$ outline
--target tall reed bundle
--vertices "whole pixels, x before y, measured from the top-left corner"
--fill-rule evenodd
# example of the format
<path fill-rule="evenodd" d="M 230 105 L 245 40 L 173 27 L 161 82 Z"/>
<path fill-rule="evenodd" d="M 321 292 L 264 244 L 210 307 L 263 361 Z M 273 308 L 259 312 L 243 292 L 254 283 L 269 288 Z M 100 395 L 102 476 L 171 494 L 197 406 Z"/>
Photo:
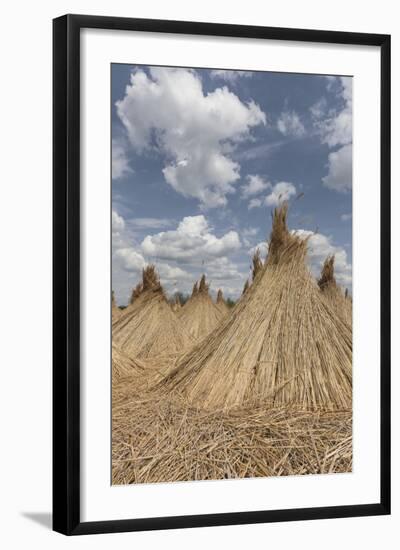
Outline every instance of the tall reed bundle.
<path fill-rule="evenodd" d="M 130 305 L 133 305 L 136 299 L 139 298 L 139 297 L 143 290 L 143 284 L 144 283 L 140 282 L 133 288 L 130 300 Z"/>
<path fill-rule="evenodd" d="M 221 289 L 219 289 L 217 295 L 216 304 L 217 306 L 223 314 L 224 315 L 228 313 L 229 312 L 229 308 L 225 301 L 224 296 L 223 298 L 223 293 Z"/>
<path fill-rule="evenodd" d="M 205 408 L 227 409 L 267 400 L 271 406 L 298 406 L 308 410 L 321 409 L 333 410 L 350 408 L 352 395 L 352 342 L 351 329 L 323 297 L 305 262 L 308 242 L 295 234 L 289 232 L 287 225 L 287 203 L 274 210 L 272 229 L 266 263 L 261 273 L 224 322 L 205 340 L 178 360 L 177 365 L 161 383 L 166 387 L 181 393 L 189 402 Z"/>
<path fill-rule="evenodd" d="M 153 265 L 149 265 L 143 270 L 142 277 L 143 290 L 140 295 L 113 326 L 113 342 L 127 355 L 143 359 L 181 352 L 195 343 L 185 327 L 171 309 L 164 294 L 158 275 Z"/>
<path fill-rule="evenodd" d="M 257 248 L 252 258 L 252 277 L 253 281 L 254 281 L 257 275 L 257 274 L 261 272 L 263 267 L 263 263 L 260 257 L 260 250 Z"/>
<path fill-rule="evenodd" d="M 112 320 L 113 322 L 119 318 L 121 316 L 122 312 L 116 303 L 114 291 L 112 291 Z"/>
<path fill-rule="evenodd" d="M 242 292 L 242 296 L 244 296 L 248 291 L 250 287 L 249 281 L 248 278 L 245 282 Z"/>
<path fill-rule="evenodd" d="M 334 269 L 335 255 L 329 255 L 324 262 L 320 277 L 318 281 L 318 285 L 322 292 L 323 296 L 336 311 L 339 316 L 351 327 L 352 323 L 352 303 L 350 298 L 349 300 L 347 288 L 345 294 L 337 283 L 334 274 Z"/>
<path fill-rule="evenodd" d="M 293 475 L 349 472 L 352 468 L 352 432 L 350 411 L 315 412 L 286 408 L 269 409 L 264 405 L 227 411 L 209 411 L 192 408 L 169 395 L 137 391 L 135 384 L 120 383 L 113 387 L 112 450 L 112 484 L 145 483 Z"/>
<path fill-rule="evenodd" d="M 113 343 L 112 346 L 112 382 L 114 386 L 117 382 L 121 379 L 141 377 L 145 373 L 146 369 L 145 365 L 143 363 L 136 359 L 129 357 L 125 354 Z"/>
<path fill-rule="evenodd" d="M 195 284 L 197 291 L 193 293 L 190 299 L 185 305 L 179 313 L 179 318 L 187 329 L 193 338 L 200 340 L 213 331 L 220 323 L 223 317 L 223 314 L 220 309 L 213 301 L 209 293 L 209 286 L 206 281 L 205 275 L 203 275 L 199 283 L 198 288 Z"/>
<path fill-rule="evenodd" d="M 179 296 L 176 296 L 175 299 L 172 304 L 172 309 L 175 313 L 179 312 L 182 307 L 182 305 L 180 301 Z"/>

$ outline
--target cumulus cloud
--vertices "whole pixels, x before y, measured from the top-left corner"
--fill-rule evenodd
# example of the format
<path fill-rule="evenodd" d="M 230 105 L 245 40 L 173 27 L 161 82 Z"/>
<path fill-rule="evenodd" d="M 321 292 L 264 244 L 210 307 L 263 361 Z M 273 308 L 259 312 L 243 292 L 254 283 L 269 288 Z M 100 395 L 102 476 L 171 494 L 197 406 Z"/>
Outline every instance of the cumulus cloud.
<path fill-rule="evenodd" d="M 263 179 L 260 175 L 249 175 L 246 177 L 247 181 L 241 188 L 241 196 L 244 200 L 252 196 L 256 195 L 269 188 L 271 188 L 271 184 Z"/>
<path fill-rule="evenodd" d="M 329 153 L 328 160 L 328 174 L 322 178 L 323 185 L 330 189 L 345 193 L 351 190 L 352 186 L 352 145 L 348 144 L 335 151 Z"/>
<path fill-rule="evenodd" d="M 352 282 L 352 267 L 347 258 L 346 250 L 342 247 L 334 245 L 331 237 L 322 234 L 314 233 L 310 231 L 299 229 L 292 232 L 303 238 L 309 238 L 308 245 L 308 259 L 312 273 L 315 277 L 319 277 L 323 263 L 328 255 L 335 254 L 335 276 L 338 283 L 345 287 L 351 286 Z"/>
<path fill-rule="evenodd" d="M 124 229 L 125 227 L 125 222 L 123 218 L 114 210 L 112 210 L 112 232 L 113 236 L 119 236 Z"/>
<path fill-rule="evenodd" d="M 116 260 L 119 261 L 123 269 L 127 271 L 139 272 L 142 270 L 146 263 L 143 256 L 138 252 L 132 248 L 129 247 L 116 250 L 115 255 Z"/>
<path fill-rule="evenodd" d="M 263 201 L 261 199 L 257 198 L 253 199 L 251 199 L 248 204 L 248 209 L 251 210 L 251 209 L 261 207 L 261 206 L 263 203 Z"/>
<path fill-rule="evenodd" d="M 237 281 L 240 282 L 239 287 L 240 288 L 243 280 L 244 283 L 245 275 L 238 270 L 238 267 L 233 261 L 226 257 L 222 257 L 209 261 L 205 267 L 205 272 L 212 285 L 216 286 L 215 285 L 216 282 L 221 283 L 219 282 L 230 281 L 231 286 L 233 281 Z"/>
<path fill-rule="evenodd" d="M 280 132 L 286 136 L 301 137 L 305 134 L 305 128 L 298 115 L 295 111 L 284 111 L 280 116 L 277 122 L 277 126 Z"/>
<path fill-rule="evenodd" d="M 215 78 L 224 80 L 230 83 L 235 83 L 238 79 L 243 78 L 250 78 L 254 74 L 250 71 L 225 70 L 212 70 L 210 73 L 211 78 Z"/>
<path fill-rule="evenodd" d="M 268 206 L 276 206 L 288 199 L 296 194 L 296 187 L 292 183 L 286 182 L 279 182 L 273 186 L 271 192 L 265 199 L 265 204 Z"/>
<path fill-rule="evenodd" d="M 168 259 L 183 263 L 190 263 L 194 261 L 201 262 L 211 258 L 221 257 L 238 250 L 241 246 L 240 240 L 236 231 L 230 231 L 219 238 L 213 234 L 204 215 L 185 217 L 179 224 L 176 230 L 161 232 L 154 235 L 147 235 L 140 245 L 143 253 L 150 257 L 156 257 L 162 259 Z"/>
<path fill-rule="evenodd" d="M 270 193 L 266 196 L 262 198 L 255 198 L 250 200 L 248 204 L 248 208 L 249 210 L 263 206 L 277 206 L 284 201 L 288 200 L 296 194 L 296 189 L 295 185 L 289 182 L 279 182 L 274 185 L 270 185 Z"/>
<path fill-rule="evenodd" d="M 227 200 L 226 195 L 235 191 L 234 183 L 240 178 L 240 165 L 230 157 L 229 153 L 236 144 L 250 138 L 252 127 L 266 123 L 266 117 L 258 105 L 251 101 L 245 104 L 225 86 L 204 95 L 201 79 L 194 70 L 152 67 L 148 74 L 143 70 L 138 70 L 133 73 L 124 98 L 116 103 L 117 113 L 125 127 L 132 146 L 139 154 L 155 148 L 164 156 L 163 174 L 167 183 L 185 197 L 193 197 L 199 200 L 202 205 L 209 208 L 226 205 Z"/>
<path fill-rule="evenodd" d="M 133 171 L 130 168 L 125 149 L 121 141 L 114 139 L 112 141 L 112 179 L 114 180 L 121 179 Z"/>
<path fill-rule="evenodd" d="M 348 77 L 330 77 L 325 80 L 327 80 L 327 87 L 329 91 L 337 90 L 338 97 L 341 99 L 341 107 L 336 109 L 327 109 L 327 103 L 325 98 L 320 100 L 310 108 L 315 127 L 320 135 L 322 142 L 332 147 L 341 146 L 352 143 L 352 78 Z"/>

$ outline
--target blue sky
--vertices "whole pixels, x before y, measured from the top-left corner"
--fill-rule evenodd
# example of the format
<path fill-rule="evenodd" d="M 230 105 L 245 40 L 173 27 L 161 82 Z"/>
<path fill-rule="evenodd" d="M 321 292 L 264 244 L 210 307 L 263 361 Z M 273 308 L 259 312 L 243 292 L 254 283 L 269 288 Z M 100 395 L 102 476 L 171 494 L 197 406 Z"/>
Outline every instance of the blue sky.
<path fill-rule="evenodd" d="M 113 286 L 118 303 L 125 305 L 145 263 L 155 263 L 168 294 L 178 290 L 189 293 L 194 281 L 205 271 L 214 293 L 221 287 L 227 297 L 237 298 L 250 271 L 251 254 L 258 246 L 265 256 L 271 224 L 271 210 L 286 198 L 290 203 L 289 227 L 305 236 L 311 235 L 308 260 L 312 272 L 317 275 L 326 256 L 335 252 L 337 280 L 344 286 L 351 288 L 352 224 L 352 77 L 158 67 L 113 64 L 111 68 L 112 84 L 111 112 L 112 120 L 112 216 L 113 247 L 112 254 Z"/>

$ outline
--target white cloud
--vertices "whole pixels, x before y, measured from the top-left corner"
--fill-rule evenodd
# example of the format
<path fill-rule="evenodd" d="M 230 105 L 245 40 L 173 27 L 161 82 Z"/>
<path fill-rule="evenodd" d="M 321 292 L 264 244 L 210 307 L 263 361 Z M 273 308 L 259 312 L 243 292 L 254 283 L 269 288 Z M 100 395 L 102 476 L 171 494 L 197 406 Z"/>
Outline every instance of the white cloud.
<path fill-rule="evenodd" d="M 193 277 L 190 273 L 180 268 L 175 266 L 171 266 L 167 263 L 163 262 L 156 265 L 160 276 L 161 281 L 167 283 L 167 281 L 177 282 L 180 281 L 192 281 Z"/>
<path fill-rule="evenodd" d="M 320 99 L 309 108 L 311 115 L 311 116 L 315 123 L 319 121 L 326 115 L 327 109 L 327 101 L 325 97 Z"/>
<path fill-rule="evenodd" d="M 273 186 L 271 193 L 265 198 L 265 204 L 268 206 L 276 206 L 283 202 L 287 200 L 292 196 L 296 194 L 296 187 L 292 183 L 286 182 L 279 182 Z"/>
<path fill-rule="evenodd" d="M 333 87 L 336 86 L 338 90 L 338 94 L 342 101 L 342 107 L 339 109 L 327 111 L 327 106 L 326 99 L 321 100 L 311 108 L 311 113 L 314 118 L 314 123 L 317 130 L 321 137 L 322 142 L 327 144 L 331 147 L 340 146 L 352 143 L 352 79 L 349 77 L 331 77 L 327 78 L 328 86 L 328 90 L 332 91 Z"/>
<path fill-rule="evenodd" d="M 142 270 L 146 263 L 142 255 L 132 248 L 121 248 L 115 251 L 115 257 L 118 262 L 119 261 L 123 269 L 127 271 L 139 272 Z"/>
<path fill-rule="evenodd" d="M 251 199 L 248 204 L 248 209 L 251 210 L 251 209 L 261 207 L 261 206 L 263 202 L 261 199 L 257 198 L 253 199 Z"/>
<path fill-rule="evenodd" d="M 339 150 L 329 153 L 328 160 L 328 175 L 322 178 L 323 185 L 331 189 L 344 193 L 351 190 L 352 186 L 352 145 L 348 144 L 340 148 Z"/>
<path fill-rule="evenodd" d="M 252 196 L 256 195 L 269 188 L 271 188 L 271 184 L 263 179 L 260 175 L 248 175 L 246 179 L 247 179 L 247 183 L 241 186 L 241 196 L 244 200 Z"/>
<path fill-rule="evenodd" d="M 121 141 L 114 139 L 112 141 L 112 179 L 115 180 L 120 179 L 132 172 L 132 169 L 130 168 L 125 149 Z"/>
<path fill-rule="evenodd" d="M 204 215 L 185 217 L 179 224 L 176 230 L 163 232 L 145 237 L 141 245 L 141 249 L 145 255 L 155 258 L 172 260 L 183 263 L 200 263 L 212 258 L 221 257 L 238 250 L 241 246 L 240 240 L 236 231 L 230 231 L 219 238 L 213 234 Z"/>
<path fill-rule="evenodd" d="M 227 81 L 231 84 L 235 82 L 240 78 L 250 78 L 254 74 L 250 71 L 225 70 L 212 70 L 210 73 L 211 78 L 218 78 Z"/>
<path fill-rule="evenodd" d="M 341 215 L 341 220 L 344 221 L 349 221 L 352 217 L 352 213 L 346 213 Z"/>
<path fill-rule="evenodd" d="M 254 227 L 250 227 L 248 228 L 244 228 L 242 232 L 244 236 L 249 237 L 254 236 L 259 232 L 259 228 Z"/>
<path fill-rule="evenodd" d="M 240 288 L 245 278 L 245 274 L 241 273 L 238 269 L 238 266 L 227 257 L 222 257 L 209 261 L 205 266 L 205 272 L 207 277 L 211 283 L 212 286 L 218 286 L 219 288 L 220 281 L 230 281 L 232 286 L 232 281 L 238 281 L 239 283 L 238 287 Z M 215 281 L 219 282 L 215 285 Z"/>
<path fill-rule="evenodd" d="M 113 236 L 119 236 L 124 229 L 125 227 L 125 222 L 123 218 L 114 210 L 112 210 L 112 232 Z"/>
<path fill-rule="evenodd" d="M 319 277 L 323 263 L 328 255 L 335 254 L 335 276 L 338 283 L 345 287 L 351 286 L 352 282 L 352 267 L 347 258 L 346 250 L 342 247 L 334 245 L 331 237 L 322 234 L 314 233 L 310 231 L 300 229 L 292 232 L 303 238 L 309 238 L 308 245 L 308 259 L 312 273 L 315 277 Z"/>
<path fill-rule="evenodd" d="M 277 122 L 277 127 L 281 133 L 287 136 L 300 137 L 305 134 L 305 128 L 298 115 L 295 111 L 286 111 L 282 112 Z"/>
<path fill-rule="evenodd" d="M 230 158 L 229 151 L 238 143 L 249 138 L 252 127 L 266 123 L 266 116 L 254 102 L 244 103 L 226 87 L 218 88 L 204 96 L 202 82 L 195 71 L 183 69 L 165 68 L 151 68 L 149 77 L 142 69 L 133 73 L 124 98 L 116 103 L 117 112 L 127 131 L 131 144 L 139 154 L 156 147 L 163 155 L 165 164 L 163 172 L 166 182 L 184 196 L 197 198 L 204 207 L 214 207 L 226 205 L 226 195 L 235 191 L 234 184 L 240 177 L 240 166 Z"/>

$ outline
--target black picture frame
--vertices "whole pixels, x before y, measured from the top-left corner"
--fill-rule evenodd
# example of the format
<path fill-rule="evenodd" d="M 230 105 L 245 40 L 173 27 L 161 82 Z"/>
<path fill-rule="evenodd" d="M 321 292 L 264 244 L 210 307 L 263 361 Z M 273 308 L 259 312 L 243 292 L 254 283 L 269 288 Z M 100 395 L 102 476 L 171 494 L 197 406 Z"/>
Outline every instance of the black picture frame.
<path fill-rule="evenodd" d="M 385 35 L 206 23 L 77 15 L 66 15 L 53 20 L 53 257 L 53 530 L 70 535 L 209 526 L 382 515 L 390 514 L 390 35 Z M 229 513 L 90 522 L 81 522 L 80 517 L 80 30 L 86 28 L 107 29 L 242 38 L 250 38 L 381 47 L 381 183 L 381 267 L 381 376 L 380 398 L 381 402 L 380 481 L 381 487 L 380 502 L 359 505 Z"/>

